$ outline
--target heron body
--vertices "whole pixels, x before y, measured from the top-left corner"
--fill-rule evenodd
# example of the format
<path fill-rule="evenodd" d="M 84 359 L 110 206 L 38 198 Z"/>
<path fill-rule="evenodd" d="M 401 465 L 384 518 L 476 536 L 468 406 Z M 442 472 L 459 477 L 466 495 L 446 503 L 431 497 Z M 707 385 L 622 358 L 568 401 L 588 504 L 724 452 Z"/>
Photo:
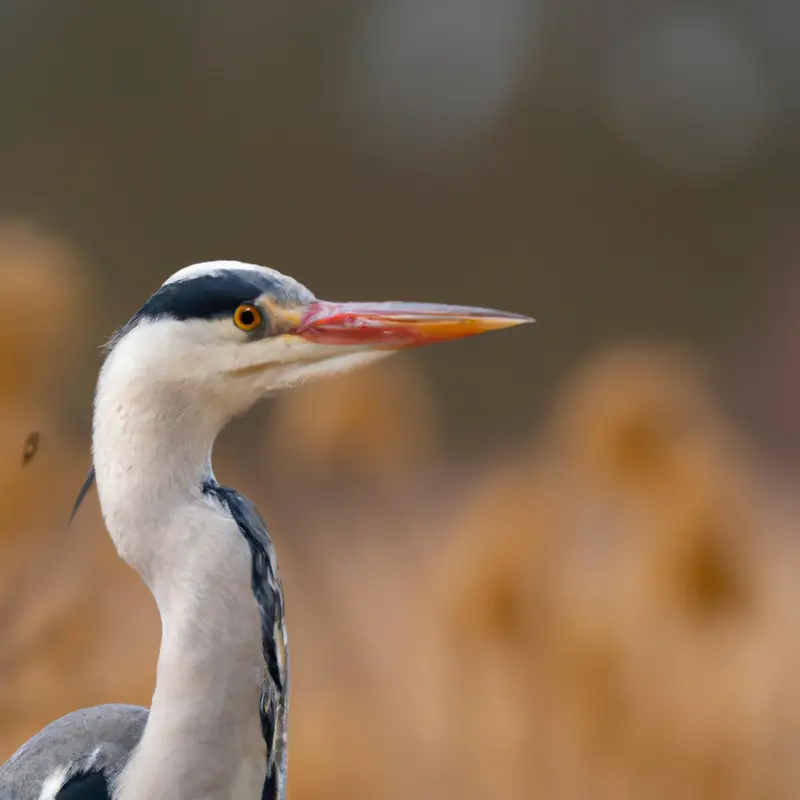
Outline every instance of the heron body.
<path fill-rule="evenodd" d="M 268 268 L 234 262 L 213 262 L 189 267 L 173 275 L 113 338 L 98 380 L 93 413 L 93 473 L 105 522 L 120 556 L 140 574 L 155 598 L 163 622 L 156 687 L 149 710 L 133 706 L 109 705 L 75 711 L 41 730 L 0 767 L 0 800 L 283 800 L 286 786 L 289 691 L 289 654 L 284 615 L 284 600 L 274 547 L 259 512 L 242 495 L 217 483 L 210 462 L 214 441 L 227 422 L 263 397 L 305 380 L 350 370 L 400 349 L 516 325 L 529 318 L 486 310 L 426 304 L 338 304 L 319 301 L 301 283 Z"/>

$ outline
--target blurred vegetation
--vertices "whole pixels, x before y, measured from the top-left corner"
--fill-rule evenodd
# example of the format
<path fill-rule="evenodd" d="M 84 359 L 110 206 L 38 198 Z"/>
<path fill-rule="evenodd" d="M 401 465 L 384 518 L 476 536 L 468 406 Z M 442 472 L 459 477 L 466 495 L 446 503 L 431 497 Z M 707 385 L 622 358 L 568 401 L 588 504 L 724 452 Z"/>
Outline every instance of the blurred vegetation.
<path fill-rule="evenodd" d="M 800 644 L 795 625 L 800 596 L 796 487 L 800 447 L 798 178 L 800 174 L 800 14 L 785 0 L 679 3 L 650 0 L 308 0 L 302 3 L 193 3 L 5 0 L 0 6 L 0 723 L 0 760 L 51 719 L 80 706 L 112 701 L 150 702 L 160 630 L 153 599 L 108 541 L 93 493 L 69 530 L 65 520 L 89 463 L 91 393 L 103 342 L 170 273 L 192 262 L 226 257 L 267 264 L 297 277 L 324 299 L 428 300 L 508 308 L 540 319 L 536 327 L 398 356 L 365 372 L 295 391 L 231 426 L 215 449 L 215 472 L 260 505 L 276 541 L 286 586 L 293 659 L 290 800 L 415 797 L 580 800 L 780 800 L 800 796 Z M 23 453 L 30 431 L 39 432 L 38 452 L 24 465 Z"/>
<path fill-rule="evenodd" d="M 552 390 L 579 358 L 622 337 L 680 338 L 714 362 L 728 404 L 788 457 L 800 460 L 800 382 L 792 377 L 798 353 L 791 336 L 800 300 L 796 278 L 800 144 L 800 30 L 796 5 L 785 0 L 709 0 L 703 3 L 607 0 L 319 0 L 247 3 L 75 0 L 58 6 L 39 0 L 4 0 L 0 13 L 0 213 L 30 217 L 61 233 L 84 254 L 96 303 L 84 309 L 89 342 L 101 342 L 166 276 L 187 263 L 229 257 L 267 264 L 294 275 L 327 300 L 409 299 L 486 305 L 530 314 L 542 322 L 530 348 L 479 341 L 418 354 L 442 406 L 444 434 L 466 453 L 512 436 L 547 408 Z M 91 383 L 99 356 L 76 361 L 65 412 L 87 430 Z"/>
<path fill-rule="evenodd" d="M 722 413 L 700 362 L 679 347 L 639 345 L 604 349 L 577 366 L 557 390 L 549 415 L 534 421 L 504 451 L 469 460 L 454 457 L 443 444 L 438 406 L 413 356 L 402 356 L 351 376 L 302 388 L 277 400 L 269 420 L 251 419 L 246 459 L 237 441 L 222 442 L 217 458 L 218 474 L 246 492 L 265 512 L 278 547 L 287 594 L 294 664 L 290 794 L 293 799 L 426 797 L 755 799 L 788 798 L 800 791 L 800 646 L 795 623 L 800 600 L 800 554 L 786 481 L 758 457 L 750 440 Z M 87 466 L 87 441 L 58 413 L 65 361 L 82 358 L 81 319 L 90 303 L 85 269 L 69 248 L 29 226 L 10 223 L 0 230 L 0 314 L 2 462 L 0 529 L 0 760 L 48 721 L 76 707 L 115 700 L 148 704 L 154 680 L 160 626 L 154 603 L 134 572 L 116 558 L 92 495 L 71 529 L 65 529 L 66 513 Z M 23 467 L 22 450 L 31 429 L 42 434 L 38 453 Z"/>

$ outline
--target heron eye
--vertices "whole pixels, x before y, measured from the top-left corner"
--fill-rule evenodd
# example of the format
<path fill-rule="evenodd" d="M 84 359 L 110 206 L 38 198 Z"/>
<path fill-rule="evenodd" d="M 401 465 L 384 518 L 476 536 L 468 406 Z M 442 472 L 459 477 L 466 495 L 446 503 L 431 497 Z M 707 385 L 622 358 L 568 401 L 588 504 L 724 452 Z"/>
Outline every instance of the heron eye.
<path fill-rule="evenodd" d="M 234 313 L 233 322 L 241 330 L 248 332 L 252 331 L 260 326 L 262 322 L 262 313 L 256 306 L 249 304 L 243 304 L 238 307 Z"/>

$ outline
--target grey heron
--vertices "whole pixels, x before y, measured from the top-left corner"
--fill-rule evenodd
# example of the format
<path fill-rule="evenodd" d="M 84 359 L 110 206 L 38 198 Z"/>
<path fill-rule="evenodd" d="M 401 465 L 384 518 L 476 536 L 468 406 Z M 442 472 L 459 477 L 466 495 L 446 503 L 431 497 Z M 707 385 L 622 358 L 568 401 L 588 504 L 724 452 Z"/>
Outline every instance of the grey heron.
<path fill-rule="evenodd" d="M 43 728 L 0 767 L 1 800 L 270 800 L 285 797 L 289 695 L 289 654 L 284 618 L 284 600 L 274 548 L 258 510 L 240 494 L 217 483 L 211 465 L 211 451 L 220 429 L 263 397 L 305 380 L 350 370 L 401 349 L 468 336 L 531 321 L 528 317 L 485 309 L 417 303 L 336 303 L 320 301 L 299 282 L 268 268 L 237 262 L 210 262 L 186 267 L 170 277 L 111 339 L 97 382 L 92 427 L 92 469 L 77 503 L 94 480 L 105 523 L 120 556 L 140 574 L 156 600 L 163 625 L 156 686 L 149 709 L 125 705 L 106 705 L 75 711 Z"/>

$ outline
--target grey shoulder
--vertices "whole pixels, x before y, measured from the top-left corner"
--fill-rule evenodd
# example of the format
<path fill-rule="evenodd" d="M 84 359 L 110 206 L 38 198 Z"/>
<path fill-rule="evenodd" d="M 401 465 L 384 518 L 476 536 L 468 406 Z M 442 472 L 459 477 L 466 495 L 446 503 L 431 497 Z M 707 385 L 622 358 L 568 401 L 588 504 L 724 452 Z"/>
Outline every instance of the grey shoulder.
<path fill-rule="evenodd" d="M 148 710 L 142 707 L 120 704 L 109 704 L 75 711 L 51 723 L 30 739 L 4 764 L 0 765 L 0 797 L 4 800 L 38 800 L 46 781 L 52 781 L 54 799 L 68 794 L 55 792 L 57 787 L 71 785 L 76 790 L 70 797 L 104 797 L 99 793 L 78 792 L 79 785 L 92 776 L 97 777 L 90 784 L 95 789 L 121 771 L 141 737 L 147 720 Z"/>

